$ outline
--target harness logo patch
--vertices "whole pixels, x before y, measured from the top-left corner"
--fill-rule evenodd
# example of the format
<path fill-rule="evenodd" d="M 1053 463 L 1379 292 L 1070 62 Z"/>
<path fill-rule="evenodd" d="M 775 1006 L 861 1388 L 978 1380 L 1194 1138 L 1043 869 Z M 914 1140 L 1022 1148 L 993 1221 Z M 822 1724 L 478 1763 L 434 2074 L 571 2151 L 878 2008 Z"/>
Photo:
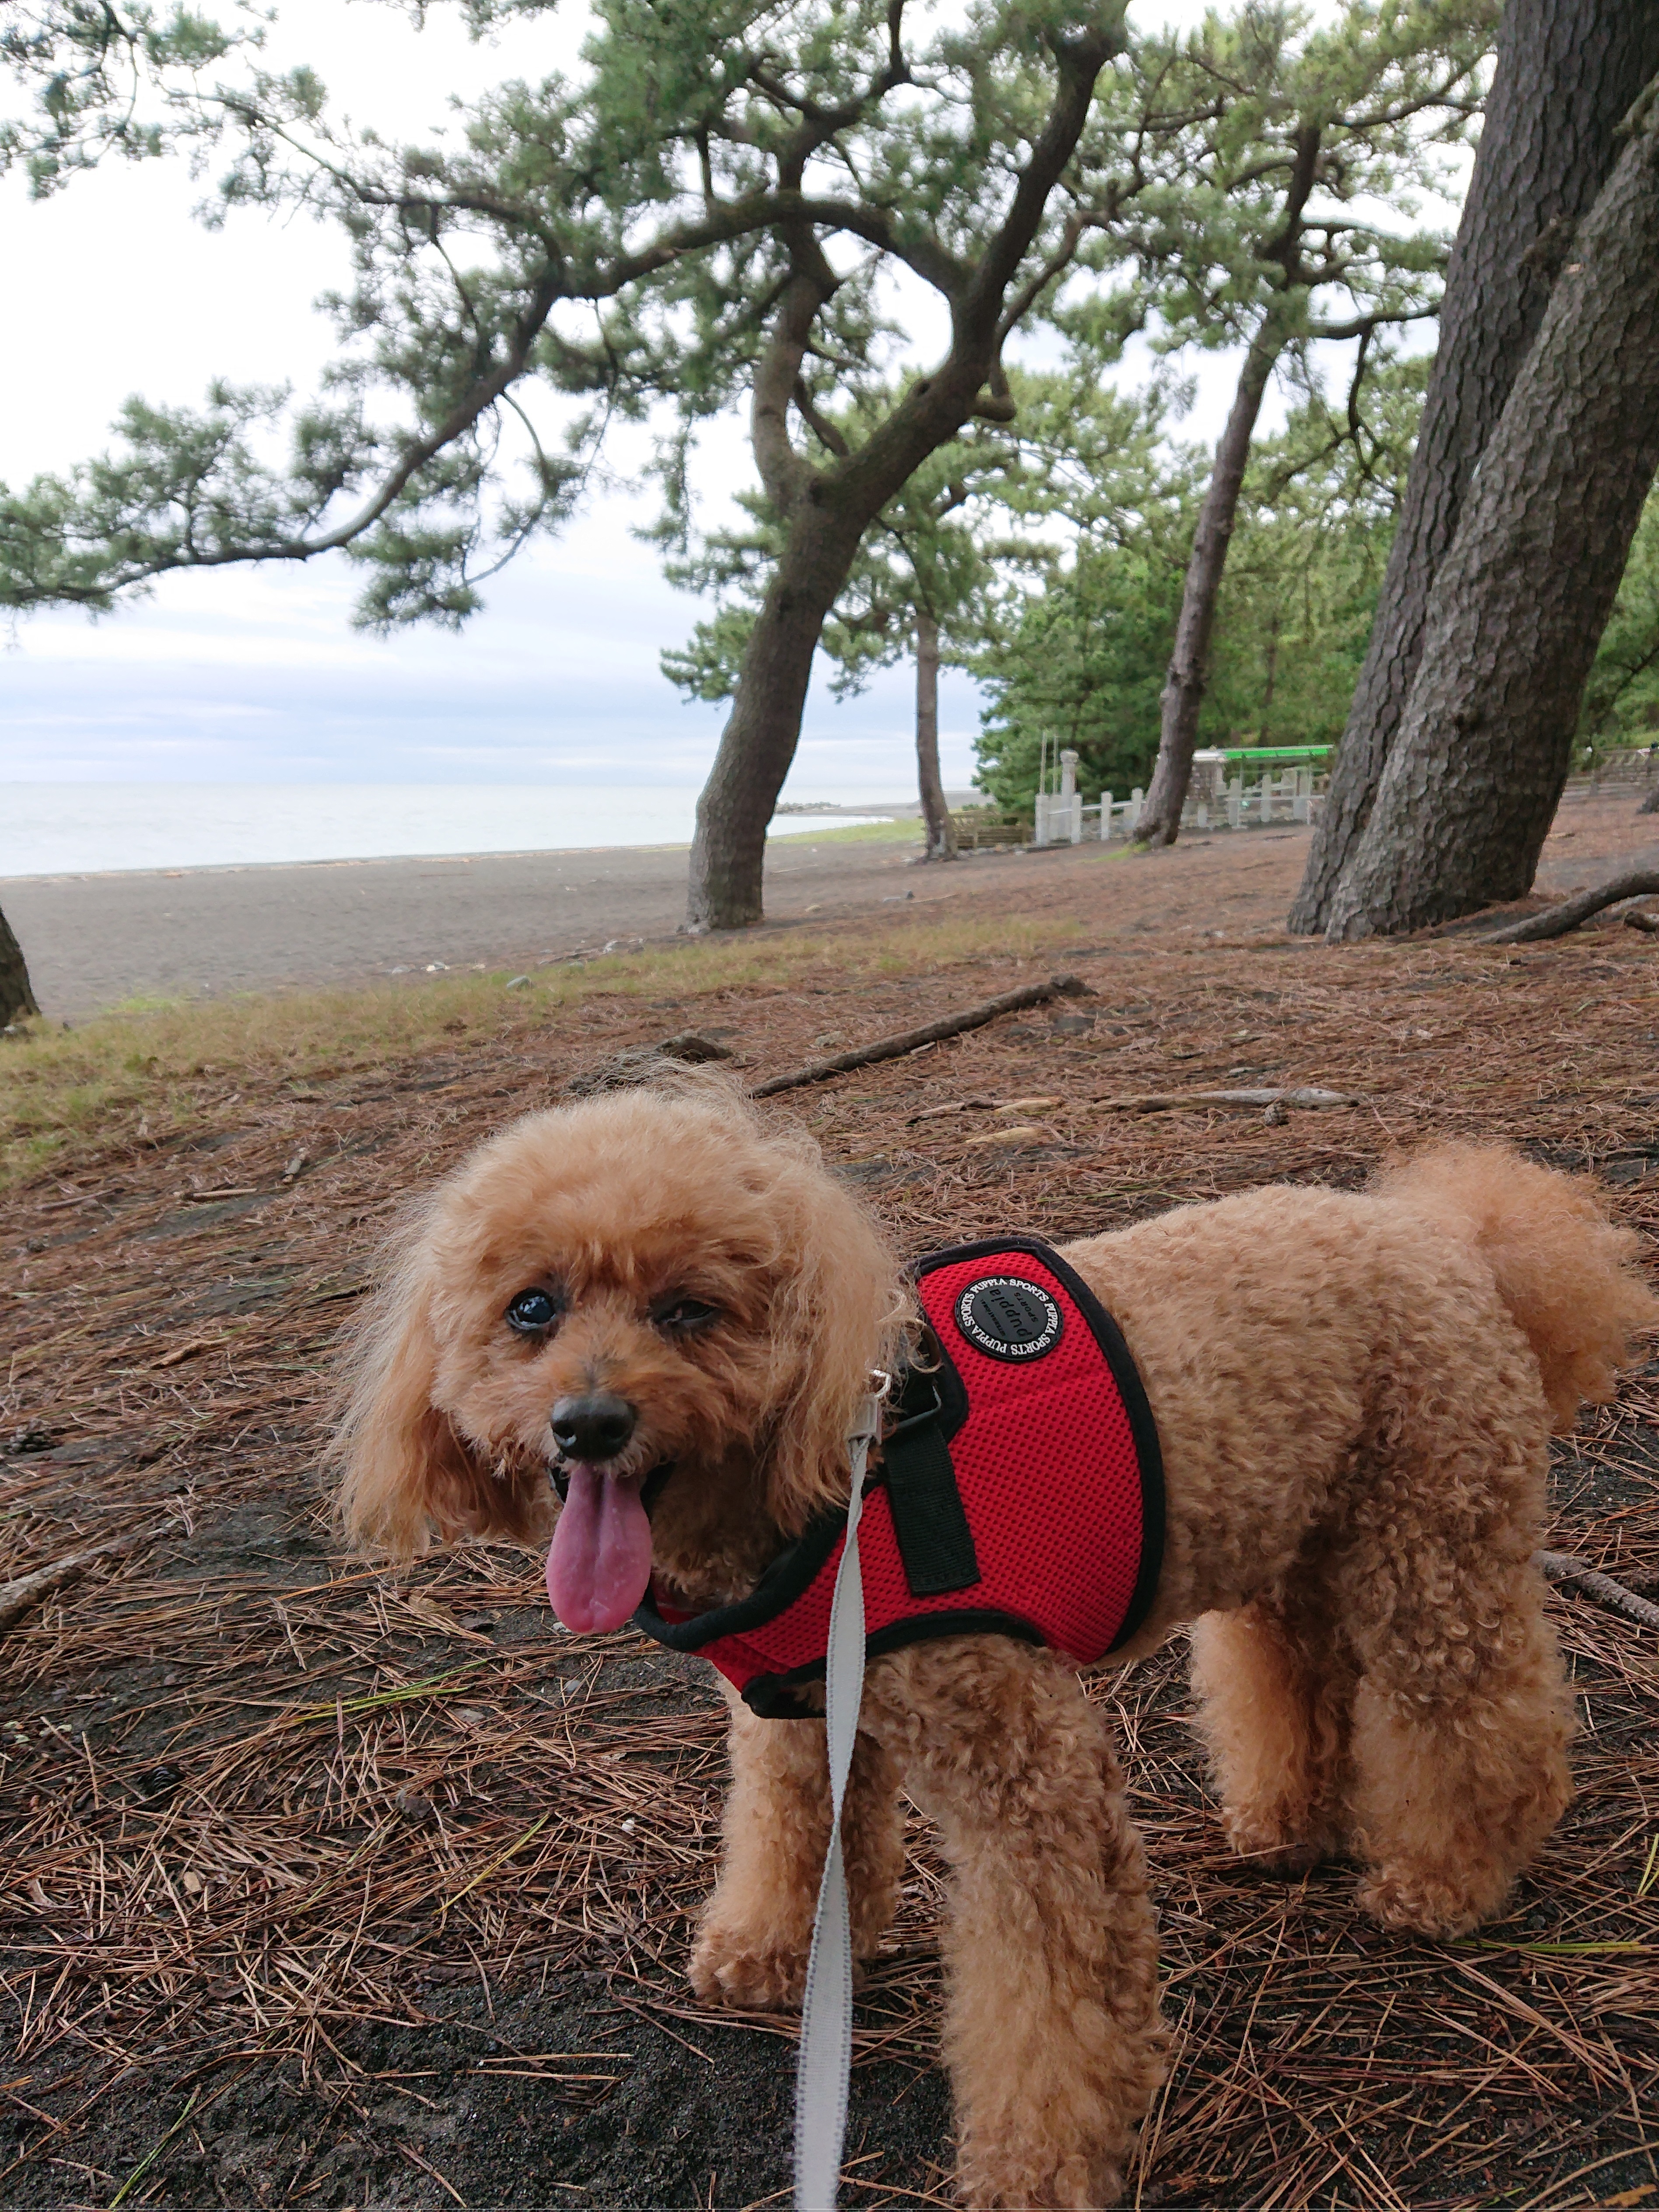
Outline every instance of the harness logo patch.
<path fill-rule="evenodd" d="M 958 1297 L 954 1312 L 957 1324 L 963 1335 L 979 1350 L 998 1359 L 1024 1362 L 1045 1355 L 1060 1340 L 1063 1316 L 1056 1301 L 1047 1291 L 1021 1278 L 995 1275 L 971 1283 Z"/>

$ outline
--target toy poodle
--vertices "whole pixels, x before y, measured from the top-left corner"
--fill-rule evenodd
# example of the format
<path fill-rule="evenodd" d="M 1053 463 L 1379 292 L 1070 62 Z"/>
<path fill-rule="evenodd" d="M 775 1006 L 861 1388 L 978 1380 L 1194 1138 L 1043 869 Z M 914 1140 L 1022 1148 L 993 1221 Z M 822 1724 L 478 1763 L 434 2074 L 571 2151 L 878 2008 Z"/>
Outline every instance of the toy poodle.
<path fill-rule="evenodd" d="M 1364 1194 L 1281 1184 L 1189 1206 L 1049 1254 L 1019 1239 L 951 1341 L 870 1216 L 804 1134 L 768 1126 L 731 1090 L 693 1078 L 529 1115 L 482 1145 L 412 1215 L 359 1332 L 340 1442 L 342 1521 L 359 1543 L 398 1558 L 466 1535 L 552 1546 L 549 1589 L 572 1628 L 748 1618 L 758 1584 L 848 1504 L 848 1428 L 877 1373 L 955 1381 L 973 1332 L 1020 1377 L 1027 1349 L 1086 1311 L 1142 1432 L 1142 1589 L 1109 1623 L 1121 1665 L 1190 1626 L 1197 1718 L 1232 1848 L 1261 1865 L 1294 1870 L 1340 1853 L 1359 1863 L 1358 1902 L 1383 1927 L 1450 1937 L 1496 1914 L 1569 1801 L 1570 1702 L 1537 1570 L 1548 1437 L 1608 1392 L 1631 1336 L 1659 1311 L 1592 1189 L 1497 1146 L 1439 1145 L 1381 1174 Z M 968 1607 L 941 1633 L 898 1634 L 870 1660 L 843 1833 L 856 1954 L 875 1951 L 899 1894 L 902 1787 L 937 1822 L 951 1870 L 944 2041 L 957 2110 L 959 2193 L 975 2207 L 1109 2204 L 1164 2066 L 1153 1909 L 1113 1746 L 1077 1668 L 1100 1653 Z M 732 1773 L 720 1869 L 690 1964 L 701 1997 L 747 2009 L 799 2005 L 830 1815 L 822 1721 L 762 1716 L 724 1668 Z M 1018 1396 L 996 1417 L 1042 1432 L 1050 1465 L 1066 1462 L 1065 1409 Z M 811 1711 L 811 1668 L 775 1713 Z"/>

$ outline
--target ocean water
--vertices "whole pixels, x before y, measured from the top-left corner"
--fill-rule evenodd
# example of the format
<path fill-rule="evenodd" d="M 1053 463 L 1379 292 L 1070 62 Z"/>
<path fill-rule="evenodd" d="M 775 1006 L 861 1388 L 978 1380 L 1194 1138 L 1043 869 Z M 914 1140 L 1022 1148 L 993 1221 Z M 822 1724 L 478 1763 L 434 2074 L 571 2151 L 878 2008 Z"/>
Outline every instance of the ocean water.
<path fill-rule="evenodd" d="M 688 843 L 694 830 L 696 789 L 453 785 L 15 783 L 0 786 L 0 878 L 421 855 L 557 850 Z M 876 817 L 788 814 L 776 818 L 771 835 L 798 835 Z"/>

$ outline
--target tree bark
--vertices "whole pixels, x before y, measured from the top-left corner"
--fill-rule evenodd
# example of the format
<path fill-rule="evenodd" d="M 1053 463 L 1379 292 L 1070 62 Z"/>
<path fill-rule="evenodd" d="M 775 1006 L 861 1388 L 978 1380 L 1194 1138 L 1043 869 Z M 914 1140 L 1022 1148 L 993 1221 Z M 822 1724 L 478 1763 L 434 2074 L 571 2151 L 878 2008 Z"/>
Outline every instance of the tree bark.
<path fill-rule="evenodd" d="M 11 1024 L 24 1017 L 39 1014 L 40 1010 L 33 996 L 23 952 L 3 914 L 0 912 L 0 1023 Z"/>
<path fill-rule="evenodd" d="M 1330 903 L 1326 933 L 1337 939 L 1416 930 L 1526 893 L 1565 781 L 1583 692 L 1659 459 L 1659 77 L 1620 132 L 1622 150 L 1554 288 L 1538 336 L 1485 451 L 1426 610 L 1418 670 L 1364 828 Z"/>
<path fill-rule="evenodd" d="M 955 860 L 957 852 L 953 822 L 945 795 L 939 766 L 938 737 L 938 700 L 939 659 L 939 631 L 936 617 L 919 607 L 916 612 L 916 740 L 919 790 L 926 834 L 926 857 L 931 860 Z"/>
<path fill-rule="evenodd" d="M 1265 647 L 1265 681 L 1261 708 L 1261 718 L 1255 741 L 1264 748 L 1271 744 L 1270 721 L 1275 691 L 1281 616 L 1280 610 L 1275 605 L 1269 612 L 1269 628 Z"/>
<path fill-rule="evenodd" d="M 1161 732 L 1158 757 L 1136 834 L 1139 842 L 1154 848 L 1170 846 L 1178 836 L 1208 672 L 1209 653 L 1218 595 L 1253 437 L 1267 386 L 1284 343 L 1275 309 L 1270 306 L 1248 349 L 1200 510 L 1186 578 L 1175 642 L 1161 702 Z"/>
<path fill-rule="evenodd" d="M 829 469 L 815 470 L 792 449 L 779 397 L 793 392 L 811 321 L 793 319 L 811 284 L 823 285 L 829 270 L 814 239 L 805 234 L 791 245 L 796 264 L 756 386 L 752 443 L 769 495 L 785 525 L 784 549 L 743 656 L 732 708 L 699 805 L 689 871 L 687 928 L 693 933 L 751 926 L 763 920 L 765 833 L 796 747 L 813 652 L 823 622 L 846 580 L 864 531 L 921 464 L 967 422 L 999 362 L 1010 325 L 1035 301 L 1040 285 L 1008 295 L 1085 125 L 1101 69 L 1123 46 L 1122 0 L 1101 0 L 1085 34 L 1051 44 L 1058 76 L 1049 112 L 1019 175 L 1005 216 L 976 264 L 963 270 L 951 289 L 951 343 L 941 368 L 913 385 L 904 400 L 860 448 Z"/>
<path fill-rule="evenodd" d="M 1494 76 L 1480 145 L 1448 272 L 1437 359 L 1365 659 L 1289 926 L 1301 934 L 1325 928 L 1339 881 L 1362 839 L 1419 666 L 1435 577 L 1452 544 L 1475 465 L 1494 430 L 1541 321 L 1557 271 L 1571 258 L 1571 234 L 1594 203 L 1619 157 L 1614 129 L 1659 66 L 1659 7 L 1651 0 L 1507 0 L 1499 27 Z"/>
<path fill-rule="evenodd" d="M 756 926 L 763 920 L 763 865 L 766 835 L 797 746 L 813 658 L 823 627 L 854 560 L 864 524 L 817 509 L 809 526 L 792 526 L 744 651 L 732 706 L 709 777 L 699 798 L 690 868 L 688 926 L 693 932 Z"/>

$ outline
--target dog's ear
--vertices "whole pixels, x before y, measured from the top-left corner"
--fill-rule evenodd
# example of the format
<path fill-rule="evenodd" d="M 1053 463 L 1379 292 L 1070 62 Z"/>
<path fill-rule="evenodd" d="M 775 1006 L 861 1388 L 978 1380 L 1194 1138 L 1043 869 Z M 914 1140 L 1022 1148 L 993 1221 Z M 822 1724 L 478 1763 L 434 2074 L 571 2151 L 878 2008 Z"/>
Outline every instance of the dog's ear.
<path fill-rule="evenodd" d="M 787 1243 L 786 1263 L 769 1315 L 777 1364 L 765 1462 L 767 1508 L 779 1528 L 793 1535 L 820 1510 L 845 1504 L 851 1486 L 846 1438 L 877 1369 L 893 1369 L 908 1330 L 911 1309 L 897 1263 L 863 1207 L 813 1159 L 781 1178 L 775 1196 L 778 1224 Z"/>
<path fill-rule="evenodd" d="M 438 1542 L 470 1536 L 535 1540 L 535 1514 L 542 1486 L 531 1471 L 493 1467 L 433 1401 L 437 1358 L 430 1294 L 417 1249 L 409 1253 L 371 1309 L 348 1355 L 340 1422 L 330 1457 L 341 1475 L 334 1506 L 337 1522 L 356 1547 L 404 1560 Z"/>

